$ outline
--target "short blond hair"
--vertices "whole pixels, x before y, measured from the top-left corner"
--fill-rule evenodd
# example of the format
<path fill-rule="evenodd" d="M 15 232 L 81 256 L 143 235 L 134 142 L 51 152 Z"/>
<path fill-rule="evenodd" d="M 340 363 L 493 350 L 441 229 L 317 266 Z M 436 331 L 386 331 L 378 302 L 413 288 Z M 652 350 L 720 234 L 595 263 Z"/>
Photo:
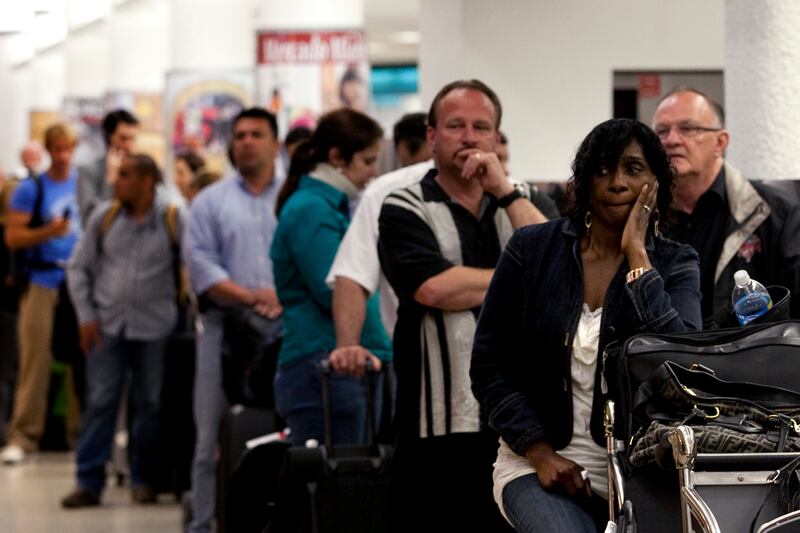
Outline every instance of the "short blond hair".
<path fill-rule="evenodd" d="M 61 140 L 65 140 L 71 143 L 73 146 L 77 144 L 77 136 L 71 127 L 63 123 L 57 123 L 47 128 L 44 134 L 44 140 L 45 148 L 49 151 L 52 147 L 54 143 Z"/>

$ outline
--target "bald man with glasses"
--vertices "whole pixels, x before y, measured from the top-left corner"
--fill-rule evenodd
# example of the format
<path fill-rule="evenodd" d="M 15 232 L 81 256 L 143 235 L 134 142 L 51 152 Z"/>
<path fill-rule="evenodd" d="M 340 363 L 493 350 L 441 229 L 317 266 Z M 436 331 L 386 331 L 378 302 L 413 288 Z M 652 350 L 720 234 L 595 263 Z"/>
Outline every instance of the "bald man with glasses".
<path fill-rule="evenodd" d="M 666 95 L 659 104 L 653 119 L 653 129 L 661 140 L 676 172 L 674 196 L 677 211 L 675 219 L 667 231 L 669 237 L 693 246 L 700 256 L 701 274 L 702 310 L 705 328 L 737 325 L 730 303 L 734 272 L 743 268 L 764 285 L 783 285 L 793 292 L 791 318 L 800 318 L 800 207 L 784 198 L 778 190 L 746 179 L 723 158 L 731 137 L 725 129 L 723 107 L 700 91 L 689 88 L 678 88 Z"/>

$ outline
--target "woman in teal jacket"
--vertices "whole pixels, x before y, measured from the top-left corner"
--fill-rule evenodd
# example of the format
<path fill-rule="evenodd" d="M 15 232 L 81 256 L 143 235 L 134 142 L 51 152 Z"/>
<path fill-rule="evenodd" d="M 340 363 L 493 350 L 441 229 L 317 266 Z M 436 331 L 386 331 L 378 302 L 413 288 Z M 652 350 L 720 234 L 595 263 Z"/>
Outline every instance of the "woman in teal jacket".
<path fill-rule="evenodd" d="M 303 445 L 309 439 L 322 440 L 323 435 L 320 361 L 327 359 L 336 346 L 332 309 L 332 291 L 326 284 L 325 279 L 350 220 L 350 204 L 368 181 L 378 173 L 377 160 L 382 133 L 380 126 L 364 114 L 348 109 L 339 109 L 323 116 L 310 140 L 299 148 L 292 159 L 289 175 L 277 201 L 278 224 L 273 240 L 271 251 L 277 295 L 283 307 L 284 334 L 275 379 L 276 407 L 290 428 L 293 445 Z M 333 435 L 335 443 L 361 443 L 365 441 L 366 412 L 365 381 L 354 376 L 334 373 L 331 381 Z M 376 296 L 369 300 L 360 344 L 374 355 L 376 365 L 391 358 L 391 343 L 380 321 L 378 300 Z"/>

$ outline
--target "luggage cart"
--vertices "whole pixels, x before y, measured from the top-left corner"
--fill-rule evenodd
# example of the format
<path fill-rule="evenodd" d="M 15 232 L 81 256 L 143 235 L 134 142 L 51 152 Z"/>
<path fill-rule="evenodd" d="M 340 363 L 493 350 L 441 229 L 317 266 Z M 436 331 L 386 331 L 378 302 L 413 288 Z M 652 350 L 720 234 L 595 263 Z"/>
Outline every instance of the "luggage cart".
<path fill-rule="evenodd" d="M 657 463 L 638 469 L 628 468 L 627 455 L 631 432 L 626 425 L 631 420 L 630 401 L 624 399 L 618 403 L 607 401 L 604 414 L 608 472 L 609 515 L 614 522 L 621 514 L 624 506 L 633 508 L 638 531 L 649 533 L 751 533 L 777 533 L 800 532 L 800 511 L 787 512 L 779 502 L 778 491 L 773 489 L 778 473 L 793 460 L 800 460 L 800 453 L 698 453 L 695 446 L 695 435 L 690 427 L 682 425 L 671 431 L 656 454 Z M 625 379 L 616 381 L 617 387 L 638 387 L 647 370 L 659 360 L 699 361 L 702 365 L 712 361 L 725 372 L 759 373 L 758 382 L 767 381 L 764 363 L 773 357 L 785 358 L 780 371 L 776 366 L 772 373 L 781 373 L 771 385 L 787 387 L 787 383 L 800 384 L 800 339 L 800 323 L 793 321 L 780 324 L 761 326 L 750 331 L 726 332 L 710 335 L 706 332 L 669 336 L 650 336 L 639 344 L 640 362 L 628 361 Z M 679 344 L 684 339 L 691 354 L 683 358 Z M 715 335 L 724 342 L 714 345 Z M 758 369 L 745 368 L 749 365 L 760 365 Z M 634 336 L 626 345 L 638 342 Z M 789 373 L 786 366 L 797 368 Z M 792 365 L 785 365 L 787 357 Z"/>

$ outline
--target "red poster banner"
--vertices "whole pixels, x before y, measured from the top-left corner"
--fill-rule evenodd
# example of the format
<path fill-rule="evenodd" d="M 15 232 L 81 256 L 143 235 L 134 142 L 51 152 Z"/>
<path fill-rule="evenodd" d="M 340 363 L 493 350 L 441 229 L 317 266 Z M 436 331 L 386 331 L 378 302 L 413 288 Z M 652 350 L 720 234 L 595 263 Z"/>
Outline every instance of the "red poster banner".
<path fill-rule="evenodd" d="M 263 32 L 258 34 L 258 61 L 259 65 L 344 63 L 355 64 L 367 61 L 367 49 L 363 31 L 323 31 L 321 32 Z"/>

